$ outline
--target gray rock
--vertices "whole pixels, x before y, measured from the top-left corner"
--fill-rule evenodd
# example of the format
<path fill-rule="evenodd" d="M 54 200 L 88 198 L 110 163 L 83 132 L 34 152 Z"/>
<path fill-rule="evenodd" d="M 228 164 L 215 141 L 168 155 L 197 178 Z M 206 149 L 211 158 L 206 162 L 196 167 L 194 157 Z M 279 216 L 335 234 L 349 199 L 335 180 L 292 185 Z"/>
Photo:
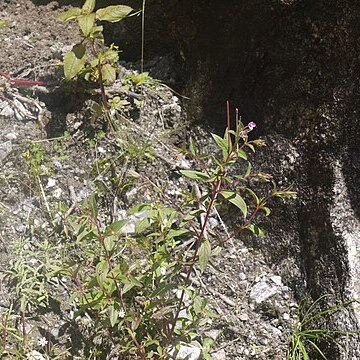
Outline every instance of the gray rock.
<path fill-rule="evenodd" d="M 266 282 L 262 281 L 260 281 L 253 286 L 250 293 L 250 300 L 254 301 L 257 305 L 265 301 L 277 293 L 277 289 Z"/>
<path fill-rule="evenodd" d="M 0 144 L 0 161 L 4 160 L 11 152 L 13 148 L 12 146 L 12 142 L 11 141 L 7 141 L 5 142 Z"/>

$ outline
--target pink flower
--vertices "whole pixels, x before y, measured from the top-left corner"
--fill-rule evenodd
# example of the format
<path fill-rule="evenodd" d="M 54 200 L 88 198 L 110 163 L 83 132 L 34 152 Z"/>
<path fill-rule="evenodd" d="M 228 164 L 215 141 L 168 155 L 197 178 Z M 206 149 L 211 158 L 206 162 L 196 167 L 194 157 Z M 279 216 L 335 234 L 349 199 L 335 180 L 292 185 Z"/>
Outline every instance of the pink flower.
<path fill-rule="evenodd" d="M 248 128 L 251 130 L 252 130 L 256 127 L 256 123 L 255 122 L 251 122 L 248 124 Z"/>
<path fill-rule="evenodd" d="M 247 136 L 247 132 L 243 130 L 239 132 L 239 136 L 243 138 Z"/>

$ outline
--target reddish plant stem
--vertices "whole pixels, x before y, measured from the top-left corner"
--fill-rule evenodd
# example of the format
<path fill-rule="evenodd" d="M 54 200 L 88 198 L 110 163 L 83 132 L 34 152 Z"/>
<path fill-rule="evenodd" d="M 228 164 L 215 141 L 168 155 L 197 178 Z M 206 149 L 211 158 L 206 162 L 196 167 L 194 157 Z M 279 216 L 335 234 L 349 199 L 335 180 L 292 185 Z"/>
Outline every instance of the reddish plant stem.
<path fill-rule="evenodd" d="M 261 209 L 273 195 L 270 194 L 262 200 L 260 202 L 256 207 L 255 209 L 249 218 L 242 226 L 232 233 L 232 237 L 236 236 L 237 235 L 247 228 L 251 223 L 257 214 Z"/>
<path fill-rule="evenodd" d="M 230 145 L 231 140 L 230 131 L 231 127 L 230 114 L 230 106 L 229 101 L 228 99 L 226 103 L 227 115 L 227 121 L 228 137 L 228 142 Z"/>
<path fill-rule="evenodd" d="M 45 86 L 50 85 L 47 83 L 42 81 L 38 81 L 23 79 L 19 79 L 13 78 L 8 74 L 2 71 L 0 71 L 0 76 L 2 76 L 8 80 L 12 85 L 27 87 L 31 87 L 36 85 L 41 86 Z"/>
<path fill-rule="evenodd" d="M 190 263 L 185 280 L 185 285 L 189 284 L 192 271 L 193 271 L 194 265 L 197 258 L 202 239 L 204 235 L 209 217 L 211 211 L 214 206 L 218 196 L 221 190 L 222 182 L 222 177 L 220 176 L 215 184 L 211 199 L 207 209 L 200 233 L 197 236 L 194 246 L 194 252 L 191 263 Z M 171 340 L 173 336 L 178 318 L 181 310 L 184 299 L 185 293 L 185 289 L 183 289 L 181 294 L 174 318 L 172 324 L 171 328 L 168 335 L 169 340 Z M 227 123 L 228 139 L 229 145 L 231 144 L 230 127 L 230 106 L 229 101 L 226 102 L 227 118 Z M 225 161 L 225 164 L 227 164 L 231 156 L 234 149 L 232 147 L 229 152 Z"/>
<path fill-rule="evenodd" d="M 188 284 L 190 281 L 190 277 L 194 267 L 195 262 L 197 258 L 200 246 L 208 221 L 211 211 L 216 201 L 221 188 L 222 182 L 221 177 L 217 182 L 214 188 L 212 197 L 207 209 L 201 230 L 199 234 L 196 239 L 194 247 L 194 252 L 191 263 L 190 263 L 185 280 L 185 284 Z M 182 306 L 184 300 L 185 292 L 184 288 L 181 293 L 181 294 L 174 318 L 169 334 L 169 339 L 171 339 L 173 335 L 176 325 Z"/>

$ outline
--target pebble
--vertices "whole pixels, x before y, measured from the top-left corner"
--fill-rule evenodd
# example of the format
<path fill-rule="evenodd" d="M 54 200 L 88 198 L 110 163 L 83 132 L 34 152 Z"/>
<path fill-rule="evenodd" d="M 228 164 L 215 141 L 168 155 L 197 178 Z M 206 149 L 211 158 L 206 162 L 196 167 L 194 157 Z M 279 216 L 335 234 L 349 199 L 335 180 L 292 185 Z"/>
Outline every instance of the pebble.
<path fill-rule="evenodd" d="M 244 313 L 239 315 L 239 319 L 242 321 L 248 321 L 249 319 L 249 317 L 247 313 Z"/>
<path fill-rule="evenodd" d="M 18 134 L 13 132 L 9 132 L 9 133 L 5 135 L 5 138 L 9 140 L 13 140 L 17 139 Z"/>

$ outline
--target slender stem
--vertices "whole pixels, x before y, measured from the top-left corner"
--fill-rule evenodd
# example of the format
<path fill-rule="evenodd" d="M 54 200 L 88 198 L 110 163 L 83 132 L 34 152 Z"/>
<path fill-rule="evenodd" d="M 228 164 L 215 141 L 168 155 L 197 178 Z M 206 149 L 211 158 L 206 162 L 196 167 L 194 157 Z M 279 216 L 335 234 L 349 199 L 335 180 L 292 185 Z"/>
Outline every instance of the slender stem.
<path fill-rule="evenodd" d="M 198 254 L 202 239 L 206 230 L 207 225 L 208 221 L 211 211 L 214 206 L 220 192 L 222 184 L 222 180 L 225 175 L 225 169 L 224 170 L 217 180 L 213 190 L 211 199 L 207 209 L 201 229 L 200 233 L 197 236 L 194 246 L 194 253 L 188 269 L 185 281 L 186 286 L 190 281 L 190 277 L 194 267 Z M 170 331 L 168 337 L 170 341 L 173 336 L 178 318 L 181 310 L 184 299 L 185 293 L 185 288 L 183 288 L 176 311 Z M 231 148 L 224 163 L 225 167 L 228 163 L 232 156 L 234 150 L 234 146 L 229 145 L 231 144 L 230 132 L 230 106 L 228 100 L 226 104 L 227 114 L 227 126 L 229 146 L 231 146 Z"/>
<path fill-rule="evenodd" d="M 99 63 L 98 67 L 98 71 L 99 75 L 98 82 L 100 87 L 101 93 L 102 103 L 106 111 L 110 110 L 109 109 L 109 107 L 106 95 L 105 88 L 103 83 L 103 79 L 101 66 Z"/>
<path fill-rule="evenodd" d="M 197 259 L 198 253 L 203 236 L 206 229 L 207 223 L 212 209 L 217 199 L 219 193 L 221 189 L 222 182 L 222 178 L 219 178 L 214 188 L 212 197 L 207 209 L 203 224 L 200 232 L 196 239 L 194 246 L 194 253 L 188 269 L 187 274 L 185 280 L 185 285 L 189 284 L 191 274 L 193 270 L 196 259 Z M 181 309 L 184 300 L 185 292 L 184 288 L 181 293 L 181 294 L 174 318 L 169 334 L 169 339 L 171 339 L 173 335 L 176 325 Z"/>
<path fill-rule="evenodd" d="M 145 10 L 146 0 L 143 0 L 142 5 L 142 29 L 141 49 L 141 72 L 144 72 L 144 54 L 145 30 Z"/>
<path fill-rule="evenodd" d="M 43 86 L 49 85 L 48 83 L 41 81 L 36 81 L 24 79 L 17 79 L 13 78 L 8 74 L 2 71 L 0 71 L 0 76 L 1 76 L 5 78 L 11 83 L 14 85 L 22 86 L 27 87 L 36 86 L 34 85 Z"/>
<path fill-rule="evenodd" d="M 97 66 L 98 72 L 98 81 L 101 93 L 102 104 L 107 112 L 109 109 L 109 107 L 106 95 L 105 88 L 103 82 L 103 76 L 100 62 Z M 95 44 L 93 40 L 91 43 L 91 49 L 94 57 L 98 56 L 97 55 L 97 52 L 95 48 Z"/>
<path fill-rule="evenodd" d="M 230 112 L 230 107 L 229 100 L 226 101 L 227 118 L 227 122 L 228 136 L 228 142 L 230 145 L 231 141 L 230 130 L 231 129 Z"/>

